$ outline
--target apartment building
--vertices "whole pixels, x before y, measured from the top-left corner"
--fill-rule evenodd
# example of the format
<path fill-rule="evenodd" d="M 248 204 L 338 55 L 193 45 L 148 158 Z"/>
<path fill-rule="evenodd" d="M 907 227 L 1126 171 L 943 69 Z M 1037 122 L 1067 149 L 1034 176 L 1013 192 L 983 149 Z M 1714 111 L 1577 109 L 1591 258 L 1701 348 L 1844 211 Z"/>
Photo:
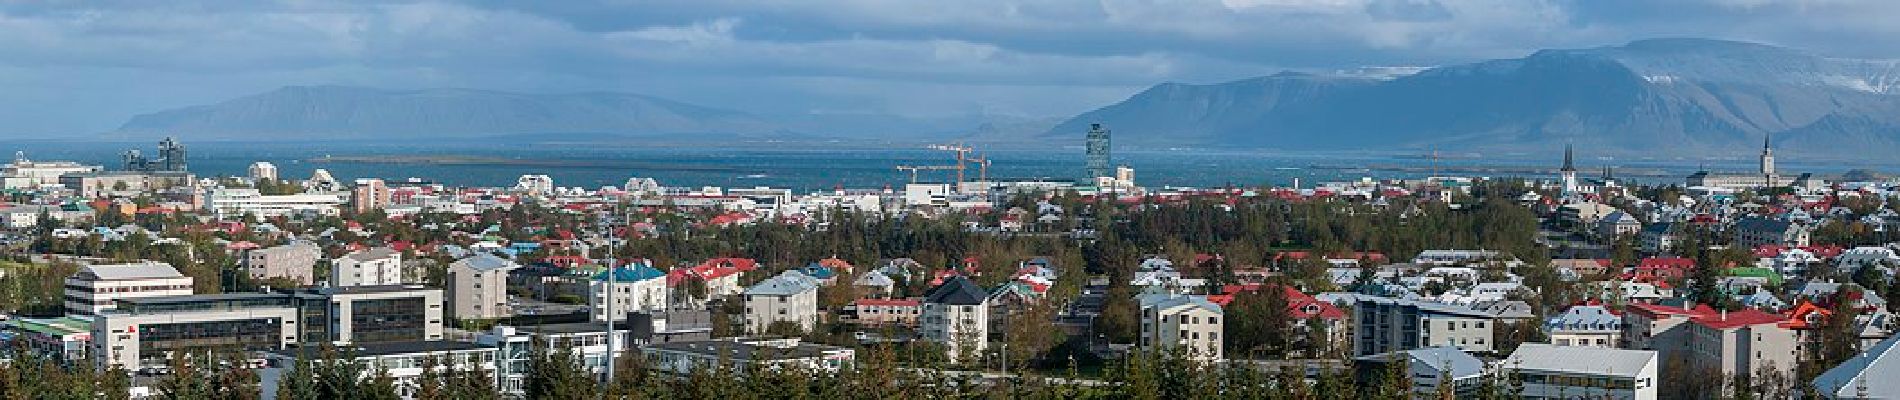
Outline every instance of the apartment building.
<path fill-rule="evenodd" d="M 1223 310 L 1220 306 L 1208 301 L 1205 297 L 1167 294 L 1145 295 L 1138 300 L 1141 313 L 1141 336 L 1138 343 L 1140 349 L 1152 351 L 1169 351 L 1178 347 L 1191 358 L 1206 361 L 1223 360 L 1224 330 Z"/>
<path fill-rule="evenodd" d="M 915 299 L 891 299 L 866 298 L 855 300 L 852 304 L 856 323 L 866 326 L 883 326 L 890 325 L 912 327 L 917 326 L 923 308 L 921 300 Z"/>
<path fill-rule="evenodd" d="M 1537 343 L 1524 343 L 1499 365 L 1502 371 L 1521 384 L 1524 398 L 1559 399 L 1581 398 L 1631 400 L 1652 400 L 1658 397 L 1659 356 L 1655 351 L 1573 346 L 1555 346 Z"/>
<path fill-rule="evenodd" d="M 347 199 L 343 196 L 327 193 L 316 193 L 281 195 L 263 195 L 257 189 L 247 188 L 225 188 L 219 187 L 208 189 L 204 192 L 205 210 L 211 213 L 215 218 L 228 220 L 253 215 L 261 218 L 284 217 L 313 217 L 336 216 L 341 214 L 341 206 L 347 203 Z"/>
<path fill-rule="evenodd" d="M 286 279 L 301 286 L 309 286 L 314 284 L 314 272 L 317 261 L 321 256 L 321 249 L 313 243 L 301 241 L 267 248 L 249 250 L 244 253 L 240 264 L 253 280 L 257 282 L 277 278 Z"/>
<path fill-rule="evenodd" d="M 603 271 L 593 276 L 589 286 L 589 304 L 594 321 L 625 320 L 627 313 L 641 311 L 655 311 L 667 309 L 669 304 L 669 294 L 664 273 L 642 262 Z"/>
<path fill-rule="evenodd" d="M 1359 357 L 1428 347 L 1451 346 L 1471 353 L 1492 353 L 1495 343 L 1493 332 L 1496 321 L 1495 315 L 1461 306 L 1370 296 L 1359 297 L 1354 308 L 1354 354 Z"/>
<path fill-rule="evenodd" d="M 748 330 L 756 334 L 766 333 L 772 324 L 780 322 L 788 322 L 796 325 L 804 332 L 811 331 L 819 319 L 817 292 L 820 285 L 818 281 L 797 271 L 787 270 L 779 275 L 765 280 L 745 290 L 742 294 L 746 308 L 746 318 Z"/>
<path fill-rule="evenodd" d="M 987 348 L 988 342 L 989 315 L 988 296 L 982 288 L 968 278 L 959 275 L 948 278 L 940 285 L 927 292 L 923 302 L 923 312 L 921 323 L 924 339 L 945 345 L 948 354 L 953 360 L 964 354 L 974 355 L 980 354 Z"/>
<path fill-rule="evenodd" d="M 488 253 L 479 253 L 451 263 L 447 270 L 449 275 L 448 298 L 453 317 L 459 319 L 498 319 L 512 316 L 512 311 L 508 303 L 507 281 L 509 272 L 521 267 L 517 264 Z"/>
<path fill-rule="evenodd" d="M 352 252 L 334 260 L 332 267 L 331 280 L 332 285 L 337 287 L 360 286 L 402 285 L 404 281 L 402 253 L 386 246 Z"/>
<path fill-rule="evenodd" d="M 1755 376 L 1765 371 L 1778 371 L 1791 377 L 1800 356 L 1801 346 L 1797 332 L 1786 327 L 1786 317 L 1750 309 L 1736 312 L 1722 312 L 1697 316 L 1690 319 L 1687 334 L 1688 340 L 1687 353 L 1692 364 L 1703 370 L 1729 375 L 1744 374 Z"/>
<path fill-rule="evenodd" d="M 1577 305 L 1569 308 L 1562 314 L 1549 318 L 1545 324 L 1545 330 L 1548 334 L 1550 343 L 1560 346 L 1585 346 L 1614 348 L 1622 345 L 1623 317 L 1600 305 Z"/>
<path fill-rule="evenodd" d="M 169 264 L 158 262 L 143 262 L 139 263 L 85 266 L 78 272 L 64 281 L 64 303 L 68 314 L 95 315 L 105 311 L 115 309 L 115 300 L 150 297 L 189 295 L 193 293 L 193 278 L 182 275 Z"/>

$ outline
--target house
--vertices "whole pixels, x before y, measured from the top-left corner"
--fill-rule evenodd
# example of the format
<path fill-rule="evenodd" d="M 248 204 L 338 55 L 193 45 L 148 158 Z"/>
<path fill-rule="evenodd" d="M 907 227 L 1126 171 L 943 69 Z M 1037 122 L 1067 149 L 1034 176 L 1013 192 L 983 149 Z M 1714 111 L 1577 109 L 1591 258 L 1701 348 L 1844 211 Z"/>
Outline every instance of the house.
<path fill-rule="evenodd" d="M 1621 345 L 1622 323 L 1622 316 L 1612 310 L 1597 304 L 1581 304 L 1570 307 L 1563 313 L 1546 320 L 1545 329 L 1553 345 L 1563 346 L 1616 347 Z"/>
<path fill-rule="evenodd" d="M 86 315 L 96 315 L 102 312 L 115 309 L 115 301 L 124 299 L 188 295 L 193 294 L 194 279 L 183 275 L 167 263 L 149 261 L 140 263 L 86 266 L 64 281 L 64 306 L 69 314 Z"/>
<path fill-rule="evenodd" d="M 1744 248 L 1753 248 L 1765 245 L 1776 245 L 1796 247 L 1805 247 L 1809 245 L 1810 230 L 1807 226 L 1790 221 L 1757 217 L 1748 217 L 1735 222 L 1733 243 Z"/>
<path fill-rule="evenodd" d="M 1483 386 L 1486 370 L 1485 362 L 1453 346 L 1439 346 L 1367 355 L 1354 359 L 1354 368 L 1363 383 L 1377 381 L 1392 362 L 1402 362 L 1412 383 L 1413 398 L 1434 398 L 1441 390 L 1441 385 L 1451 384 L 1450 390 L 1458 399 L 1472 396 Z"/>
<path fill-rule="evenodd" d="M 276 278 L 286 279 L 301 286 L 314 285 L 314 268 L 321 255 L 321 249 L 316 245 L 309 242 L 298 241 L 287 244 L 263 249 L 248 250 L 243 253 L 241 265 L 255 282 Z"/>
<path fill-rule="evenodd" d="M 509 273 L 521 267 L 517 264 L 489 253 L 480 253 L 451 263 L 447 269 L 449 281 L 447 294 L 453 318 L 464 320 L 477 319 L 498 319 L 512 316 L 507 285 Z"/>
<path fill-rule="evenodd" d="M 797 326 L 801 332 L 810 332 L 816 325 L 819 317 L 817 293 L 820 282 L 814 278 L 795 270 L 789 270 L 746 289 L 742 294 L 745 302 L 747 326 L 751 332 L 763 334 L 775 323 L 784 322 Z"/>
<path fill-rule="evenodd" d="M 950 276 L 940 285 L 927 292 L 923 302 L 922 337 L 926 340 L 943 344 L 952 360 L 962 358 L 966 355 L 981 354 L 987 347 L 989 320 L 988 294 L 972 280 L 962 276 Z"/>
<path fill-rule="evenodd" d="M 1223 312 L 1221 307 L 1200 296 L 1166 295 L 1143 296 L 1140 301 L 1142 327 L 1138 348 L 1150 351 L 1165 351 L 1179 347 L 1189 358 L 1205 361 L 1215 361 L 1224 359 L 1223 352 L 1224 342 L 1221 335 L 1224 330 Z"/>
<path fill-rule="evenodd" d="M 1662 253 L 1671 251 L 1682 238 L 1677 230 L 1678 224 L 1670 222 L 1658 222 L 1644 226 L 1638 234 L 1638 240 L 1643 251 L 1651 253 Z"/>
<path fill-rule="evenodd" d="M 1868 347 L 1861 354 L 1849 359 L 1821 374 L 1812 381 L 1811 385 L 1823 398 L 1840 399 L 1900 398 L 1900 336 L 1888 338 Z"/>
<path fill-rule="evenodd" d="M 399 285 L 404 283 L 402 253 L 387 247 L 378 247 L 349 253 L 335 260 L 332 264 L 331 282 L 333 286 L 366 286 Z"/>
<path fill-rule="evenodd" d="M 700 306 L 707 299 L 736 295 L 745 289 L 739 284 L 739 280 L 744 273 L 756 270 L 760 267 L 756 260 L 743 258 L 712 258 L 689 268 L 676 268 L 668 272 L 666 285 L 674 291 L 673 298 L 676 302 L 690 306 Z M 695 293 L 695 285 L 702 286 L 703 293 Z"/>
<path fill-rule="evenodd" d="M 1619 210 L 1611 213 L 1598 220 L 1595 225 L 1598 234 L 1606 237 L 1613 238 L 1629 235 L 1633 235 L 1639 232 L 1642 228 L 1642 223 L 1635 217 L 1625 212 Z"/>
<path fill-rule="evenodd" d="M 636 260 L 627 265 L 600 271 L 592 276 L 589 286 L 589 307 L 594 321 L 625 320 L 628 313 L 639 311 L 652 311 L 667 310 L 669 303 L 669 294 L 664 273 L 652 267 L 649 260 Z"/>
<path fill-rule="evenodd" d="M 1605 259 L 1555 259 L 1550 261 L 1552 267 L 1561 271 L 1566 269 L 1579 276 L 1600 276 L 1610 270 L 1611 260 Z"/>
<path fill-rule="evenodd" d="M 856 300 L 851 304 L 855 322 L 864 326 L 883 326 L 890 325 L 910 327 L 916 327 L 922 312 L 922 302 L 917 299 L 882 299 L 867 298 Z"/>
<path fill-rule="evenodd" d="M 883 273 L 877 270 L 872 270 L 861 275 L 851 284 L 861 290 L 860 294 L 878 297 L 884 297 L 891 296 L 895 287 L 895 281 Z"/>
<path fill-rule="evenodd" d="M 1526 343 L 1520 345 L 1500 366 L 1502 370 L 1519 380 L 1522 386 L 1521 395 L 1527 398 L 1574 398 L 1652 400 L 1658 397 L 1660 360 L 1657 352 L 1645 350 L 1631 350 L 1602 347 L 1557 346 L 1535 343 Z"/>

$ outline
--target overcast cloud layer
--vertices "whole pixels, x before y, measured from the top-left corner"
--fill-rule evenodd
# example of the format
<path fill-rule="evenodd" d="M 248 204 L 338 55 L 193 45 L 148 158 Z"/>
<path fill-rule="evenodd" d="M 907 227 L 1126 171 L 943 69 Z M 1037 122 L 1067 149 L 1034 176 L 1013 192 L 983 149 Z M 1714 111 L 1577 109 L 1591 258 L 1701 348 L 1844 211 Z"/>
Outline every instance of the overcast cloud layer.
<path fill-rule="evenodd" d="M 782 1 L 778 0 L 382 2 L 296 1 L 0 1 L 0 137 L 51 138 L 108 131 L 133 114 L 217 101 L 291 85 L 341 84 L 389 88 L 461 87 L 531 92 L 627 91 L 766 114 L 869 113 L 926 116 L 979 113 L 1031 116 L 1068 116 L 1119 100 L 1149 85 L 1169 81 L 1207 83 L 1269 74 L 1283 70 L 1331 71 L 1373 66 L 1420 66 L 1517 56 L 1542 48 L 1595 47 L 1646 38 L 1685 36 L 1758 41 L 1843 57 L 1900 58 L 1900 0 L 1130 0 Z"/>

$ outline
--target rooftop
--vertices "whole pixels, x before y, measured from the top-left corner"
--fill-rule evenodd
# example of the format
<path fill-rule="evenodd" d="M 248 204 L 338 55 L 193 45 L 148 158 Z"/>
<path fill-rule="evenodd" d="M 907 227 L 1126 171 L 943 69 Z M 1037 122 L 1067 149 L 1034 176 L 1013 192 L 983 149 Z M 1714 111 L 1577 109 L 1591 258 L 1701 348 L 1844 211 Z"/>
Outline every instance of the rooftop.
<path fill-rule="evenodd" d="M 984 303 L 988 296 L 986 291 L 973 281 L 960 275 L 947 278 L 944 283 L 930 290 L 926 295 L 924 302 L 928 303 L 961 305 L 979 305 Z"/>
<path fill-rule="evenodd" d="M 649 345 L 648 348 L 659 351 L 685 352 L 714 357 L 724 357 L 736 361 L 767 361 L 821 357 L 830 352 L 850 349 L 840 347 L 798 342 L 794 339 L 785 342 L 791 345 L 769 345 L 764 342 L 747 342 L 735 340 L 721 340 L 663 343 Z"/>
<path fill-rule="evenodd" d="M 1656 366 L 1658 358 L 1656 351 L 1574 346 L 1557 346 L 1540 343 L 1524 343 L 1503 362 L 1509 368 L 1607 376 L 1634 377 L 1646 369 Z M 1590 360 L 1585 363 L 1578 360 Z"/>
<path fill-rule="evenodd" d="M 103 265 L 92 265 L 83 267 L 77 275 L 81 279 L 98 281 L 113 280 L 152 279 L 178 278 L 185 277 L 167 263 L 149 261 L 140 263 Z"/>

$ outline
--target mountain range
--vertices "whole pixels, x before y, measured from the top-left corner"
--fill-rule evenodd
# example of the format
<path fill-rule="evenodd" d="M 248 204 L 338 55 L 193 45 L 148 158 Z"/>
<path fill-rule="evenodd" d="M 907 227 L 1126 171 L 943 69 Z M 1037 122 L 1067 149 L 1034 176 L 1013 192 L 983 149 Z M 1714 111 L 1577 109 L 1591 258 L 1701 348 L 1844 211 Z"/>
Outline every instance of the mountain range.
<path fill-rule="evenodd" d="M 1894 61 L 1829 58 L 1791 49 L 1752 43 L 1702 39 L 1655 39 L 1602 48 L 1539 51 L 1526 57 L 1429 68 L 1410 75 L 1379 78 L 1288 73 L 1207 85 L 1168 83 L 1153 86 L 1123 101 L 1066 120 L 1041 136 L 1051 140 L 1078 140 L 1093 122 L 1110 126 L 1118 143 L 1175 146 L 1229 146 L 1295 149 L 1439 149 L 1509 151 L 1550 151 L 1563 142 L 1605 153 L 1673 151 L 1679 154 L 1716 154 L 1760 147 L 1764 139 L 1797 152 L 1863 156 L 1900 151 L 1900 65 Z"/>
<path fill-rule="evenodd" d="M 1113 130 L 1117 146 L 1264 148 L 1298 150 L 1359 150 L 1550 151 L 1568 142 L 1589 153 L 1654 153 L 1660 148 L 1683 155 L 1737 154 L 1771 140 L 1778 150 L 1860 157 L 1900 152 L 1900 62 L 1827 57 L 1764 44 L 1704 39 L 1655 39 L 1599 48 L 1539 51 L 1524 57 L 1427 68 L 1408 74 L 1328 74 L 1286 73 L 1214 84 L 1162 83 L 1116 103 L 1066 119 L 979 115 L 921 118 L 876 114 L 768 116 L 629 93 L 528 94 L 466 89 L 391 90 L 337 86 L 293 86 L 213 104 L 181 108 L 134 116 L 111 134 L 125 139 L 177 134 L 185 139 L 235 140 L 292 137 L 325 140 L 431 139 L 459 137 L 541 137 L 612 141 L 631 137 L 712 140 L 824 141 L 837 139 L 886 141 L 959 140 L 1037 144 L 1078 143 L 1090 123 L 1103 123 Z"/>

